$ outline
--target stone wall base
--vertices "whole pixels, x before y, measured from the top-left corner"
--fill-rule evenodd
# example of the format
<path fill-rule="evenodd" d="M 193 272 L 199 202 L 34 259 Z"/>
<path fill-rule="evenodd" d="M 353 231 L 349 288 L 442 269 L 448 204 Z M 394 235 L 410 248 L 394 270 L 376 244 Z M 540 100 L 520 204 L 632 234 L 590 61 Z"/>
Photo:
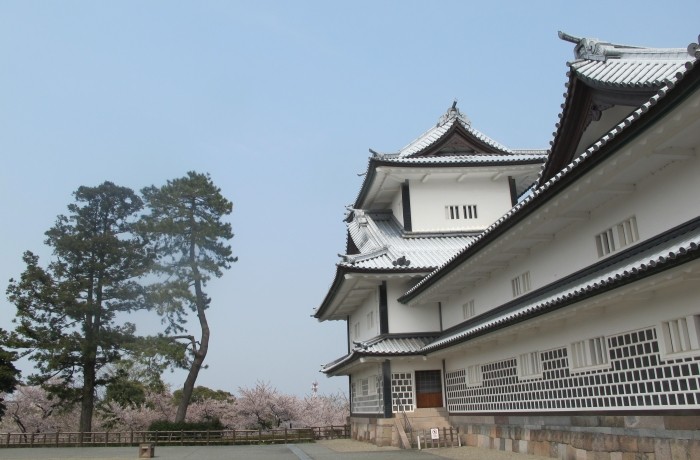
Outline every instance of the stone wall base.
<path fill-rule="evenodd" d="M 399 446 L 400 442 L 398 433 L 395 427 L 395 419 L 360 417 L 350 417 L 350 423 L 351 435 L 352 439 L 358 440 L 371 443 L 381 447 L 388 446 Z"/>
<path fill-rule="evenodd" d="M 524 416 L 450 416 L 452 427 L 459 427 L 464 445 L 529 454 L 564 460 L 683 460 L 700 459 L 700 416 L 541 416 L 532 417 Z"/>
<path fill-rule="evenodd" d="M 462 445 L 520 453 L 524 453 L 563 460 L 691 460 L 700 459 L 700 416 L 505 416 L 453 416 L 449 417 L 451 425 L 459 430 Z M 380 446 L 400 446 L 399 434 L 395 426 L 395 418 L 350 417 L 352 438 Z"/>

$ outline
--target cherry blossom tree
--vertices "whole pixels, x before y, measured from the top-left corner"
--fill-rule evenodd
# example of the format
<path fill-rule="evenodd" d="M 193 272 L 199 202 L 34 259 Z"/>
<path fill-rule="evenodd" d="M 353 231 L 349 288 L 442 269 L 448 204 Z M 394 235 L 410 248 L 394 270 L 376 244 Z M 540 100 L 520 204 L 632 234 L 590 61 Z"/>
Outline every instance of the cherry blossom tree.
<path fill-rule="evenodd" d="M 242 428 L 253 429 L 268 429 L 280 427 L 283 423 L 291 421 L 297 418 L 298 405 L 295 397 L 281 394 L 268 382 L 258 381 L 253 388 L 240 387 L 237 400 L 238 422 Z"/>
<path fill-rule="evenodd" d="M 18 386 L 13 394 L 6 399 L 5 403 L 7 407 L 5 416 L 0 422 L 0 431 L 5 432 L 35 433 L 44 432 L 69 431 L 74 430 L 79 425 L 80 407 L 75 404 L 67 406 L 39 386 Z"/>

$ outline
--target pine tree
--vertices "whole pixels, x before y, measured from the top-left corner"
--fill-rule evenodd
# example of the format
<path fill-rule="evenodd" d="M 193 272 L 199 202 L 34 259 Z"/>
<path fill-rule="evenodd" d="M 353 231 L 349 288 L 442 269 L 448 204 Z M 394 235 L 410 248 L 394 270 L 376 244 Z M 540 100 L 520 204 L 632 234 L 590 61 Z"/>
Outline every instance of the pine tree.
<path fill-rule="evenodd" d="M 107 383 L 101 369 L 106 365 L 119 360 L 135 337 L 135 325 L 124 321 L 126 314 L 148 308 L 139 278 L 148 272 L 153 259 L 145 240 L 134 232 L 134 222 L 144 203 L 131 189 L 105 182 L 97 187 L 81 187 L 74 193 L 75 201 L 68 206 L 69 216 L 60 215 L 52 228 L 46 232 L 46 244 L 53 249 L 53 258 L 45 269 L 40 265 L 38 256 L 28 251 L 24 255 L 25 269 L 19 280 L 10 280 L 7 297 L 17 308 L 16 347 L 25 349 L 36 365 L 37 372 L 28 379 L 31 383 L 43 385 L 52 394 L 68 402 L 81 402 L 80 432 L 91 432 L 96 389 Z"/>
<path fill-rule="evenodd" d="M 150 239 L 156 243 L 157 262 L 156 270 L 168 280 L 162 282 L 156 296 L 161 302 L 160 310 L 168 319 L 171 331 L 183 332 L 187 308 L 196 313 L 200 327 L 199 341 L 192 335 L 181 335 L 172 337 L 189 341 L 191 359 L 175 421 L 184 421 L 197 378 L 208 352 L 210 329 L 206 315 L 212 299 L 203 291 L 212 276 L 221 277 L 224 269 L 228 269 L 235 260 L 228 242 L 233 236 L 230 223 L 223 222 L 223 218 L 232 212 L 232 204 L 221 193 L 220 189 L 214 185 L 208 174 L 190 172 L 184 177 L 170 181 L 160 188 L 152 186 L 141 191 L 150 213 L 142 219 L 142 227 Z"/>

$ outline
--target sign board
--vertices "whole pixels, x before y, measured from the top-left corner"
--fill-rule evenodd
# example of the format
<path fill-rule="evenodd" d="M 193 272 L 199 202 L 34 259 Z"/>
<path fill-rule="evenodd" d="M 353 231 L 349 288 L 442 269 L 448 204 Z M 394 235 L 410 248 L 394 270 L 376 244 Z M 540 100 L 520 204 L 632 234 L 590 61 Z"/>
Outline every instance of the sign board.
<path fill-rule="evenodd" d="M 432 428 L 430 429 L 431 435 L 431 439 L 434 440 L 439 440 L 439 429 L 437 428 Z"/>

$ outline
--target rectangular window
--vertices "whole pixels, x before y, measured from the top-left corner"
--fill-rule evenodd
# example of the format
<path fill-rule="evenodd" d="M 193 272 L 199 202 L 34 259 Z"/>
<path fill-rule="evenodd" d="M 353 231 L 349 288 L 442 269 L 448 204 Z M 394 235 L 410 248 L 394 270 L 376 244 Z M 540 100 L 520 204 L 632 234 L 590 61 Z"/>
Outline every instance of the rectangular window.
<path fill-rule="evenodd" d="M 687 353 L 700 350 L 700 315 L 693 315 L 661 323 L 661 334 L 666 355 L 682 353 Z"/>
<path fill-rule="evenodd" d="M 616 251 L 631 245 L 639 240 L 638 230 L 635 216 L 633 216 L 596 235 L 595 240 L 596 247 L 599 257 L 604 257 Z"/>
<path fill-rule="evenodd" d="M 359 339 L 360 335 L 360 324 L 359 322 L 355 322 L 353 328 L 353 336 L 355 339 Z"/>
<path fill-rule="evenodd" d="M 539 351 L 527 353 L 519 355 L 518 362 L 518 370 L 521 378 L 536 378 L 542 376 L 542 372 L 541 359 Z"/>
<path fill-rule="evenodd" d="M 481 385 L 483 380 L 482 373 L 482 365 L 471 365 L 473 366 L 468 366 L 466 375 L 467 381 L 467 385 L 474 386 Z"/>
<path fill-rule="evenodd" d="M 511 284 L 513 295 L 513 297 L 517 297 L 531 290 L 530 276 L 529 272 L 525 272 L 511 280 Z"/>
<path fill-rule="evenodd" d="M 446 219 L 450 220 L 469 219 L 477 219 L 477 205 L 449 205 L 445 207 L 445 213 Z"/>
<path fill-rule="evenodd" d="M 576 342 L 571 344 L 571 363 L 574 369 L 580 369 L 605 366 L 609 363 L 607 347 L 607 341 L 605 337 L 598 337 Z"/>
<path fill-rule="evenodd" d="M 369 379 L 361 379 L 360 382 L 360 389 L 361 387 L 360 393 L 363 397 L 369 395 Z"/>
<path fill-rule="evenodd" d="M 372 311 L 367 314 L 367 329 L 373 329 L 374 325 L 374 312 Z"/>
<path fill-rule="evenodd" d="M 475 306 L 474 299 L 470 299 L 467 303 L 463 304 L 462 308 L 463 312 L 463 319 L 467 319 L 471 318 L 475 316 Z"/>

